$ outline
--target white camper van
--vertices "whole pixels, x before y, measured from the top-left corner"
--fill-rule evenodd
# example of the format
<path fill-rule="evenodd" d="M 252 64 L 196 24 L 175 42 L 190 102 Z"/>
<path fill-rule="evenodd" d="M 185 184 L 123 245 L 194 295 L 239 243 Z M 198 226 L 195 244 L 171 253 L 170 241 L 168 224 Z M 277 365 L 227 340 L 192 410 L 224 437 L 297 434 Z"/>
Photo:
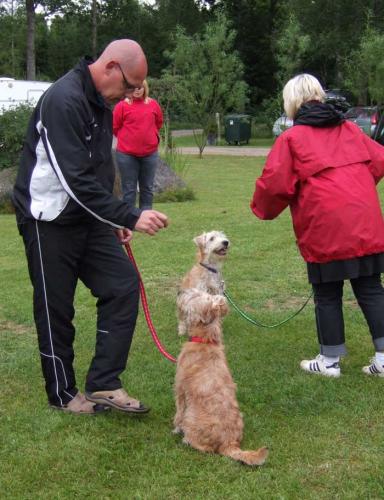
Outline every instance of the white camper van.
<path fill-rule="evenodd" d="M 17 106 L 21 104 L 36 104 L 40 97 L 51 84 L 50 82 L 16 80 L 12 78 L 0 77 L 0 114 L 9 109 Z"/>

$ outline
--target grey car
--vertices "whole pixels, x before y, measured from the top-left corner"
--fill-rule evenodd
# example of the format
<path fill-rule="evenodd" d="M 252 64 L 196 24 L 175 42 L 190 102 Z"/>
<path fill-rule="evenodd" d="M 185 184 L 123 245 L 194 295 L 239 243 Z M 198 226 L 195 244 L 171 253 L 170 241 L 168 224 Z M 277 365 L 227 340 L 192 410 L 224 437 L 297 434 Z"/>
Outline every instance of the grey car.
<path fill-rule="evenodd" d="M 361 130 L 365 133 L 370 137 L 374 136 L 378 120 L 378 110 L 377 106 L 357 106 L 349 109 L 344 115 L 346 119 L 351 121 L 357 124 Z"/>
<path fill-rule="evenodd" d="M 338 110 L 344 113 L 349 111 L 349 109 L 357 109 L 355 108 L 350 108 L 350 105 L 344 92 L 335 88 L 334 90 L 325 90 L 325 102 L 331 104 Z M 272 131 L 275 138 L 279 136 L 282 132 L 293 126 L 293 120 L 287 117 L 284 112 L 274 123 Z"/>
<path fill-rule="evenodd" d="M 277 137 L 283 132 L 289 128 L 293 125 L 293 120 L 289 118 L 284 114 L 278 118 L 274 123 L 272 131 L 275 138 L 276 137 Z"/>
<path fill-rule="evenodd" d="M 377 109 L 377 125 L 376 125 L 374 134 L 372 138 L 384 146 L 384 107 L 382 106 L 378 106 Z"/>

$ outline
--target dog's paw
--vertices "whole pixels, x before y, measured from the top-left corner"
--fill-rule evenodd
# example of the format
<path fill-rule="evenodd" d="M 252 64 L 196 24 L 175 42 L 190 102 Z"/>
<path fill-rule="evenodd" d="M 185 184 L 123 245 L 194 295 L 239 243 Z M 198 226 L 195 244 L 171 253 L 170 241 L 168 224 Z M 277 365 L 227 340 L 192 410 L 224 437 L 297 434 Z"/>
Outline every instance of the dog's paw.
<path fill-rule="evenodd" d="M 213 307 L 219 312 L 221 316 L 225 316 L 229 311 L 229 308 L 227 300 L 224 296 L 220 295 L 215 295 L 214 298 Z"/>
<path fill-rule="evenodd" d="M 182 443 L 188 446 L 191 446 L 191 443 L 184 437 L 182 441 Z"/>
<path fill-rule="evenodd" d="M 180 323 L 178 326 L 178 335 L 181 336 L 186 335 L 187 331 L 186 325 L 184 323 Z"/>
<path fill-rule="evenodd" d="M 174 434 L 183 435 L 184 433 L 181 427 L 177 426 L 172 430 L 172 434 Z"/>

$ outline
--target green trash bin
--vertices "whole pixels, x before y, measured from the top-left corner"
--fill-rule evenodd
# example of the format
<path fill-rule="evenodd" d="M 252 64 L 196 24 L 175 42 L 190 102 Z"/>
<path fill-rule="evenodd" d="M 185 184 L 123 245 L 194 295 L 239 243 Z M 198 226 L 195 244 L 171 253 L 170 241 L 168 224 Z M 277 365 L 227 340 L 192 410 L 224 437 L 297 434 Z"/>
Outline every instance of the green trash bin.
<path fill-rule="evenodd" d="M 248 144 L 251 137 L 251 116 L 244 114 L 233 114 L 224 116 L 225 139 L 228 144 L 234 144 L 239 145 L 242 143 Z"/>

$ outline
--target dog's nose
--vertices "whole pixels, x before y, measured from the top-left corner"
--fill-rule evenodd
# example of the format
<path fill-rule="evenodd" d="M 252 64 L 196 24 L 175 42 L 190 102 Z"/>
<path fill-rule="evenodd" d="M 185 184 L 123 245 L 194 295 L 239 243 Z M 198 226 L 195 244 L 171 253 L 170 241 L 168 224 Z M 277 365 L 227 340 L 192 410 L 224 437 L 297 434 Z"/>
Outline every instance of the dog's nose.
<path fill-rule="evenodd" d="M 227 248 L 229 244 L 229 241 L 227 240 L 223 240 L 222 245 L 223 243 L 223 246 Z"/>

